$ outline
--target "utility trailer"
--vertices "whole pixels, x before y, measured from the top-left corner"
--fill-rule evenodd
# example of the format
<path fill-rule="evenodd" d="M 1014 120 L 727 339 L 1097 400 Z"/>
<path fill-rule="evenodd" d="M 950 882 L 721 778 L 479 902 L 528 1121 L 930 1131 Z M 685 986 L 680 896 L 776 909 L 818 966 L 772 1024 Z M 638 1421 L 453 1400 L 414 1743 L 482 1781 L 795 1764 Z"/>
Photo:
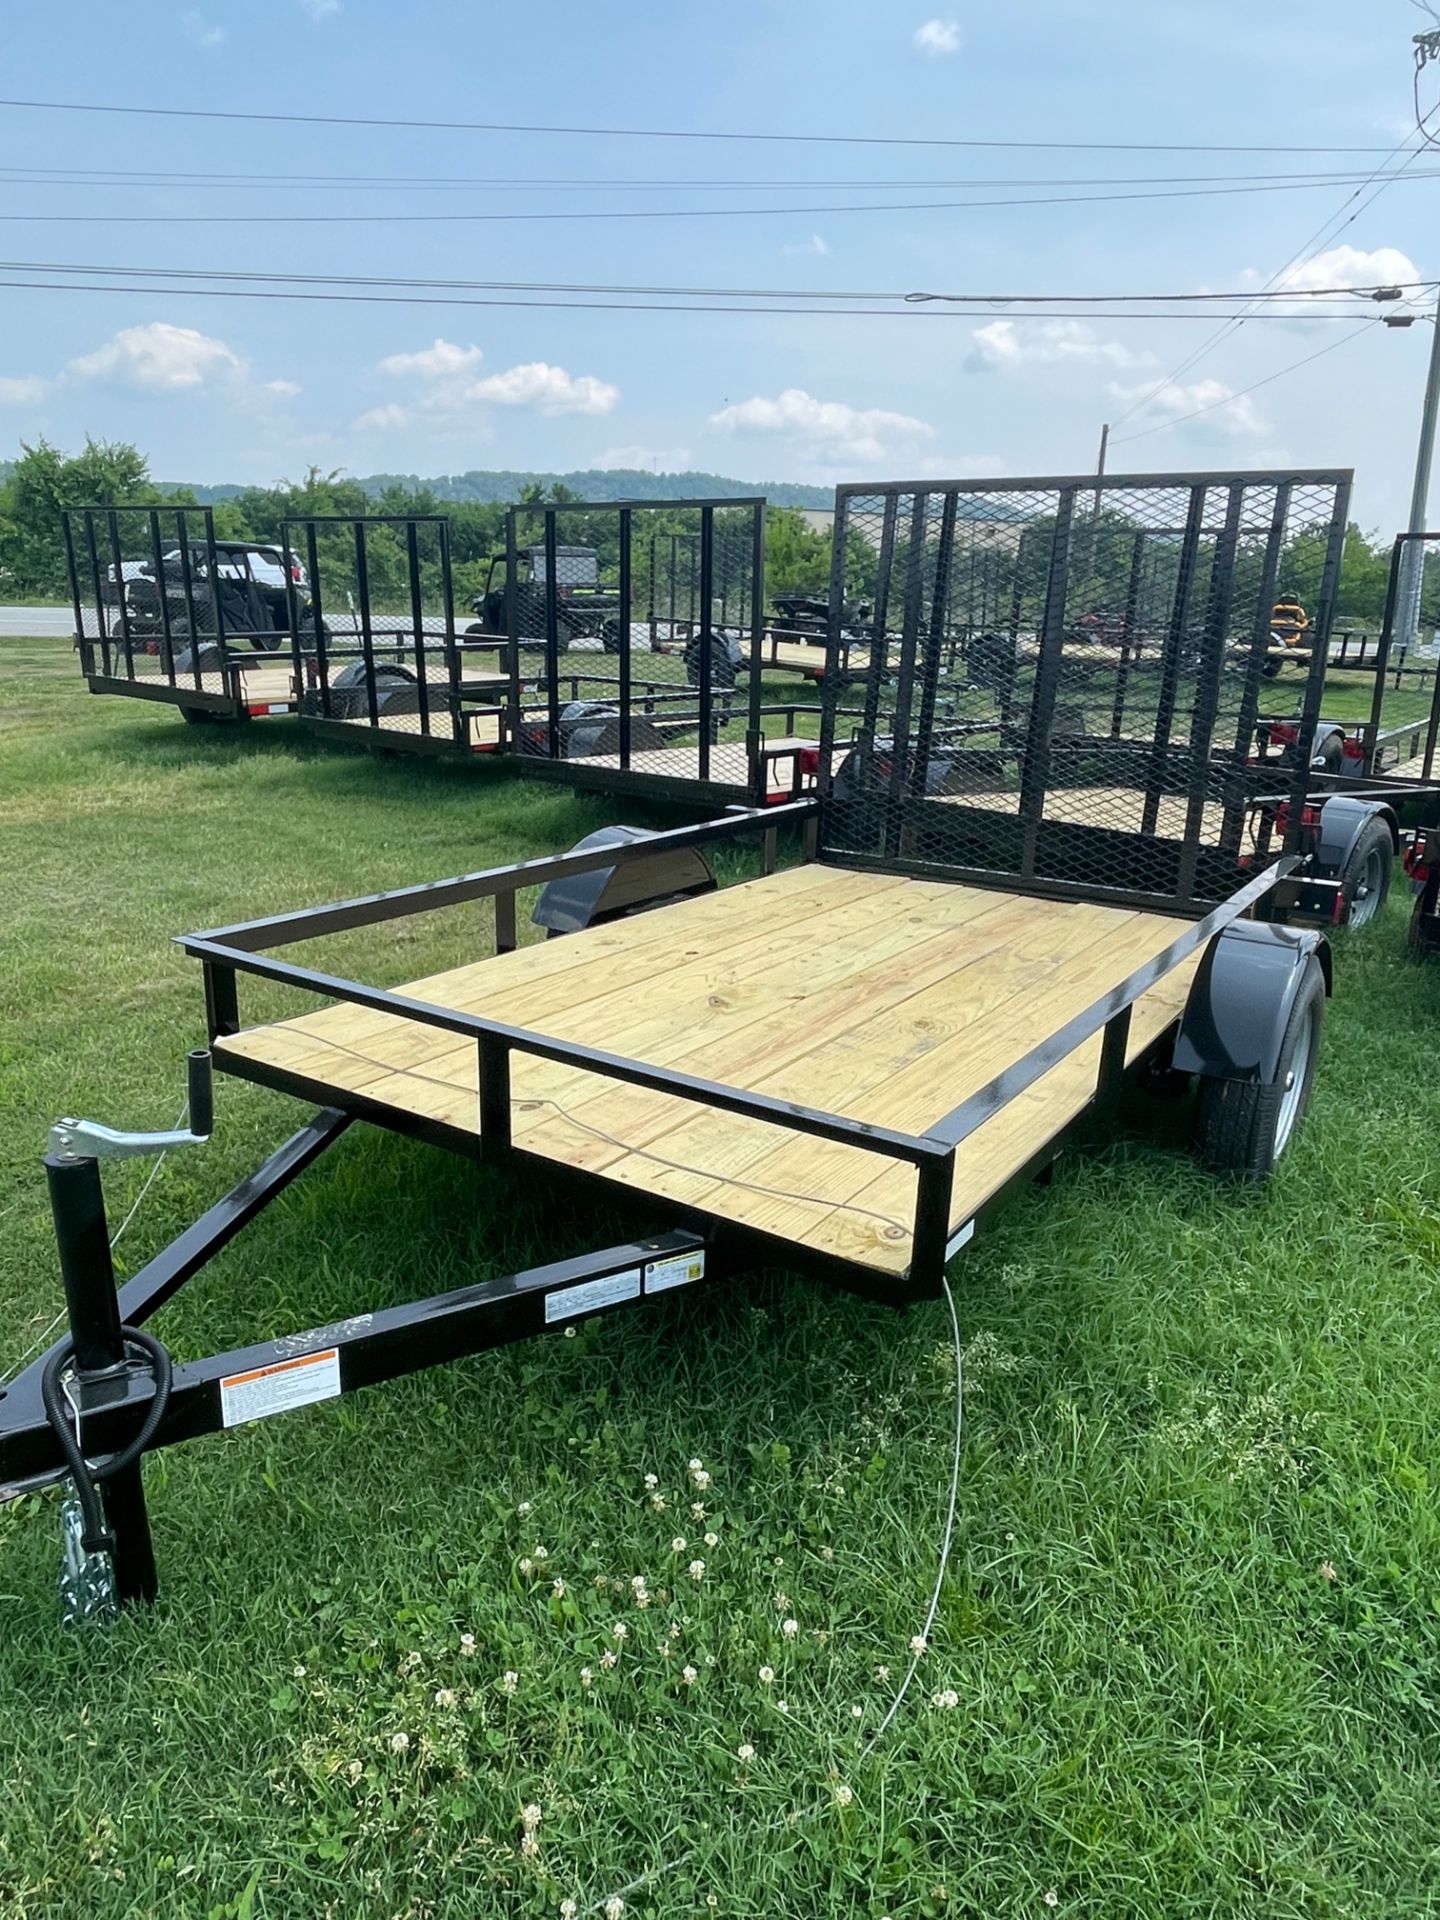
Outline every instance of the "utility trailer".
<path fill-rule="evenodd" d="M 821 773 L 819 794 L 661 833 L 609 828 L 566 854 L 184 936 L 203 973 L 207 1048 L 192 1056 L 191 1127 L 178 1135 L 125 1134 L 76 1118 L 55 1124 L 46 1163 L 71 1332 L 0 1398 L 0 1486 L 74 1478 L 67 1562 L 72 1615 L 152 1596 L 157 1582 L 141 1472 L 146 1452 L 759 1266 L 781 1266 L 894 1307 L 930 1298 L 1003 1201 L 1082 1135 L 1111 1137 L 1125 1084 L 1140 1077 L 1193 1098 L 1195 1146 L 1218 1171 L 1263 1182 L 1289 1146 L 1311 1095 L 1331 966 L 1323 934 L 1263 917 L 1311 884 L 1311 857 L 1289 848 L 1243 878 L 1208 827 L 1206 714 L 1192 709 L 1187 739 L 1157 718 L 1151 741 L 1189 760 L 1198 831 L 1185 841 L 1131 831 L 1128 869 L 1065 856 L 1043 813 L 1026 804 L 1002 858 L 927 777 L 940 742 L 938 624 L 922 592 L 921 539 L 907 581 L 894 682 L 883 703 L 895 746 L 886 782 L 851 793 Z M 586 1197 L 624 1197 L 643 1217 L 641 1237 L 597 1250 L 581 1245 L 548 1265 L 411 1304 L 291 1332 L 242 1350 L 174 1363 L 143 1323 L 357 1121 L 491 1165 L 525 1189 L 578 1199 L 552 1216 L 583 1221 Z M 285 1146 L 116 1291 L 99 1174 L 105 1157 L 186 1146 L 211 1131 L 211 1068 L 306 1101 L 315 1109 Z M 467 909 L 462 962 L 394 987 L 293 962 L 285 948 L 453 908 Z M 1044 760 L 1055 726 L 1066 498 L 1061 501 L 1039 664 L 1013 714 Z M 923 487 L 909 509 L 912 534 L 952 531 L 954 489 Z M 763 872 L 719 887 L 713 853 L 758 838 Z M 304 1011 L 246 1022 L 252 976 L 298 996 Z M 493 954 L 476 959 L 472 908 L 493 902 Z M 531 922 L 549 938 L 521 941 L 518 896 L 539 887 Z M 1200 645 L 1202 684 L 1213 686 L 1224 625 Z M 800 832 L 799 864 L 777 867 L 780 830 Z"/>
<path fill-rule="evenodd" d="M 1331 924 L 1365 917 L 1382 900 L 1400 828 L 1386 796 L 1332 792 L 1316 771 L 1325 665 L 1350 487 L 1348 472 L 1186 474 L 839 488 L 830 603 L 862 597 L 872 606 L 865 664 L 844 668 L 845 636 L 834 618 L 824 704 L 859 703 L 861 725 L 826 724 L 819 775 L 861 820 L 876 820 L 883 853 L 925 866 L 931 854 L 974 874 L 1011 870 L 1055 888 L 1074 883 L 1117 899 L 1174 887 L 1218 898 L 1277 853 L 1304 855 L 1303 882 L 1282 889 L 1266 911 Z M 1267 712 L 1270 621 L 1277 580 L 1296 552 L 1319 556 L 1320 579 L 1303 690 L 1284 723 Z"/>
<path fill-rule="evenodd" d="M 206 507 L 119 506 L 66 509 L 61 516 L 76 645 L 90 691 L 148 699 L 176 706 L 187 722 L 234 721 L 295 710 L 298 698 L 290 658 L 290 632 L 311 622 L 306 577 L 274 542 L 217 540 L 212 509 Z"/>

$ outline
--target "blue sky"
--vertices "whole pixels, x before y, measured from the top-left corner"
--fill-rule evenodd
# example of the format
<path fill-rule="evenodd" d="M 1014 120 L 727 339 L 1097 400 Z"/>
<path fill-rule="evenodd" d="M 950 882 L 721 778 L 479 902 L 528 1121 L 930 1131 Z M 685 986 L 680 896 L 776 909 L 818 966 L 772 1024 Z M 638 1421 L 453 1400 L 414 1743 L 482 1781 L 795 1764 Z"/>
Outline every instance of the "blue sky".
<path fill-rule="evenodd" d="M 1346 204 L 1356 185 L 1123 203 L 849 213 L 835 203 L 987 198 L 973 182 L 1359 171 L 1377 167 L 1411 125 L 1411 34 L 1427 22 L 1409 1 L 1033 0 L 1029 6 L 803 0 L 520 8 L 430 0 L 218 0 L 118 7 L 75 0 L 63 11 L 16 7 L 7 18 L 5 93 L 29 99 L 420 119 L 1035 141 L 1338 143 L 1379 149 L 1371 155 L 1166 154 L 787 144 L 170 121 L 5 108 L 0 214 L 46 216 L 5 225 L 7 259 L 108 266 L 797 289 L 1148 292 L 1258 287 Z M 636 464 L 820 481 L 1086 470 L 1104 419 L 1118 420 L 1113 471 L 1303 463 L 1355 465 L 1360 518 L 1388 534 L 1404 516 L 1429 327 L 1369 328 L 1321 359 L 1232 404 L 1228 396 L 1351 332 L 1339 323 L 1252 322 L 1170 380 L 1212 328 L 1182 321 L 1026 321 L 1003 309 L 971 318 L 563 311 L 207 299 L 174 291 L 7 292 L 0 342 L 0 455 L 41 432 L 68 448 L 88 433 L 136 440 L 162 477 L 267 482 L 317 464 L 356 472 Z M 1438 271 L 1429 237 L 1439 180 L 1400 180 L 1328 241 L 1309 284 L 1341 284 Z M 357 174 L 460 179 L 780 182 L 770 188 L 295 186 L 294 177 Z M 705 219 L 448 223 L 419 215 L 712 206 L 826 208 Z M 19 169 L 282 176 L 254 184 L 42 184 Z M 381 223 L 185 225 L 179 215 L 400 215 Z M 996 186 L 994 196 L 1107 190 Z M 158 216 L 139 225 L 55 216 Z"/>

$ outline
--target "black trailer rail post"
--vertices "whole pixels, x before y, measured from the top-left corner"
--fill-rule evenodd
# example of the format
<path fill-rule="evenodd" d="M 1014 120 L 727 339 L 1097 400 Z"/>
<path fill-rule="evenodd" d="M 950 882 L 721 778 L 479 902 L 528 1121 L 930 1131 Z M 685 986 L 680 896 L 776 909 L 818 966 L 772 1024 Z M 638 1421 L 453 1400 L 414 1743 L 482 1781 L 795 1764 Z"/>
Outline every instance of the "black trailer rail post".
<path fill-rule="evenodd" d="M 1260 581 L 1251 626 L 1233 748 L 1237 762 L 1248 757 L 1255 734 L 1263 672 L 1270 640 L 1271 612 L 1276 599 L 1284 535 L 1289 519 L 1293 489 L 1291 481 L 1281 480 L 1274 489 L 1271 517 L 1263 555 Z M 1227 785 L 1226 804 L 1222 818 L 1220 845 L 1237 853 L 1241 847 L 1247 814 L 1244 785 L 1232 779 Z"/>
<path fill-rule="evenodd" d="M 1140 601 L 1141 577 L 1145 554 L 1146 532 L 1140 528 L 1132 537 L 1131 562 L 1125 602 L 1124 624 L 1120 657 L 1117 667 L 1110 725 L 1110 739 L 1118 741 L 1122 736 L 1126 697 L 1133 655 L 1138 655 L 1139 644 L 1137 630 Z"/>
<path fill-rule="evenodd" d="M 1206 490 L 1203 484 L 1191 484 L 1173 607 L 1162 660 L 1159 699 L 1140 829 L 1143 834 L 1153 834 L 1156 829 L 1178 693 L 1181 654 L 1188 631 L 1191 603 L 1205 514 Z"/>
<path fill-rule="evenodd" d="M 699 701 L 698 770 L 701 782 L 709 779 L 711 750 L 714 737 L 714 706 L 713 701 L 714 639 L 712 606 L 714 590 L 714 507 L 702 507 L 700 519 L 699 574 L 700 619 L 699 648 Z"/>
<path fill-rule="evenodd" d="M 1019 807 L 1022 829 L 1020 872 L 1023 878 L 1035 877 L 1041 821 L 1050 778 L 1052 725 L 1063 650 L 1068 568 L 1077 488 L 1072 487 L 1060 490 L 1051 542 L 1034 693 L 1024 754 Z"/>
<path fill-rule="evenodd" d="M 417 685 L 418 710 L 422 735 L 430 733 L 430 691 L 427 664 L 423 608 L 416 524 L 411 520 L 406 522 L 404 529 L 411 640 Z M 459 684 L 453 675 L 449 681 L 452 688 Z M 451 664 L 447 656 L 447 672 Z"/>
<path fill-rule="evenodd" d="M 1218 712 L 1220 676 L 1224 665 L 1224 644 L 1229 628 L 1237 550 L 1245 495 L 1243 487 L 1233 484 L 1227 490 L 1224 523 L 1214 545 L 1207 609 L 1202 634 L 1202 656 L 1190 726 L 1190 774 L 1179 874 L 1179 891 L 1187 894 L 1193 891 L 1199 856 L 1201 826 L 1212 783 L 1211 747 Z"/>
<path fill-rule="evenodd" d="M 544 600 L 544 639 L 546 670 L 548 749 L 551 760 L 559 760 L 562 750 L 559 674 L 559 593 L 556 526 L 554 514 L 545 514 L 544 519 L 543 542 L 545 580 L 543 584 Z"/>
<path fill-rule="evenodd" d="M 456 632 L 451 527 L 448 517 L 440 517 L 437 527 L 438 555 L 440 571 L 441 615 L 443 621 L 442 650 L 448 686 L 452 691 L 450 697 L 452 737 L 457 747 L 469 746 L 469 721 L 453 691 L 460 685 L 467 655 L 462 655 Z M 415 535 L 407 525 L 407 538 L 414 545 Z"/>
<path fill-rule="evenodd" d="M 120 618 L 122 650 L 127 678 L 135 678 L 131 631 L 126 595 L 121 584 L 118 596 L 118 609 Z M 123 582 L 123 570 L 122 547 L 120 538 L 118 512 L 111 508 L 106 517 L 110 538 L 114 577 L 118 584 Z"/>
<path fill-rule="evenodd" d="M 629 771 L 631 764 L 632 740 L 632 553 L 633 514 L 630 507 L 619 508 L 618 596 L 619 600 L 618 618 L 621 641 L 618 657 L 619 735 L 619 756 L 622 771 Z"/>
<path fill-rule="evenodd" d="M 61 515 L 61 527 L 67 567 L 67 580 L 74 623 L 75 644 L 81 656 L 82 670 L 88 678 L 94 672 L 94 649 L 92 637 L 86 632 L 79 591 L 79 576 L 71 521 L 68 512 Z M 96 605 L 100 608 L 97 574 Z"/>

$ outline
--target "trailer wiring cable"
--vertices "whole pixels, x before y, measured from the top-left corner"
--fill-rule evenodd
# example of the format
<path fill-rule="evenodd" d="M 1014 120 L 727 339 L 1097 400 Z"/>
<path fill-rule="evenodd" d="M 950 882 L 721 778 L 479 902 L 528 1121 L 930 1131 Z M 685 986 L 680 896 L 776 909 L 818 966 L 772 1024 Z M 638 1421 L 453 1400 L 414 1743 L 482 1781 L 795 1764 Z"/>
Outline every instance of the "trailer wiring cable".
<path fill-rule="evenodd" d="M 173 1376 L 171 1356 L 161 1340 L 139 1328 L 124 1324 L 119 1331 L 125 1347 L 150 1358 L 154 1384 L 152 1399 L 138 1430 L 124 1447 L 99 1461 L 87 1459 L 80 1444 L 79 1409 L 75 1407 L 75 1428 L 73 1432 L 67 1414 L 68 1397 L 62 1387 L 62 1374 L 75 1358 L 75 1343 L 68 1338 L 58 1346 L 42 1373 L 41 1392 L 44 1411 L 66 1461 L 85 1520 L 80 1542 L 88 1553 L 111 1553 L 115 1547 L 114 1535 L 106 1525 L 100 1501 L 100 1484 L 136 1464 L 159 1426 L 168 1406 Z"/>
<path fill-rule="evenodd" d="M 933 1586 L 922 1629 L 909 1643 L 912 1650 L 911 1662 L 879 1725 L 864 1737 L 862 1747 L 867 1755 L 875 1750 L 895 1720 L 928 1649 L 952 1555 L 965 1432 L 964 1380 L 964 1350 L 952 1288 L 942 1271 L 941 1285 L 949 1316 L 955 1369 L 955 1418 L 948 1497 Z M 615 1898 L 623 1900 L 690 1864 L 700 1849 L 692 1847 L 683 1854 L 646 1871 L 619 1888 L 598 1897 L 579 1911 L 581 1920 L 600 1912 Z M 760 1827 L 753 1837 L 758 1838 L 789 1830 L 818 1817 L 830 1803 L 817 1801 L 804 1811 L 773 1820 Z"/>
<path fill-rule="evenodd" d="M 581 1119 L 552 1098 L 514 1096 L 511 1104 L 521 1108 L 548 1107 L 570 1124 L 616 1148 L 674 1172 L 718 1182 L 766 1197 L 782 1198 L 801 1204 L 818 1205 L 811 1196 L 748 1181 L 687 1163 L 675 1161 L 629 1143 Z M 394 1066 L 327 1035 L 310 1034 L 323 1043 L 385 1073 L 394 1074 L 454 1092 L 470 1092 L 468 1085 L 412 1068 Z M 842 1202 L 835 1210 L 862 1215 L 907 1238 L 911 1228 L 892 1217 L 862 1206 Z"/>
<path fill-rule="evenodd" d="M 112 114 L 154 118 L 405 129 L 425 132 L 440 131 L 743 142 L 762 144 L 841 145 L 1049 151 L 1324 154 L 1349 153 L 1372 155 L 1386 150 L 1376 145 L 1328 145 L 963 139 L 954 137 L 841 134 L 477 122 L 269 112 L 0 98 L 0 108 L 101 115 Z"/>

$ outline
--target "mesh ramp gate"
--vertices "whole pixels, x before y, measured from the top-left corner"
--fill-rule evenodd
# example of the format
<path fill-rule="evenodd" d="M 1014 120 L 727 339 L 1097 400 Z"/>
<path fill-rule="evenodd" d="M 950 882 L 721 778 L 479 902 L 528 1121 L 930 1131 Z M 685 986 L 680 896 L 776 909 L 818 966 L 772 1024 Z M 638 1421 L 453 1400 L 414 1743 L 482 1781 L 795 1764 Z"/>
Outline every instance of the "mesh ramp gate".
<path fill-rule="evenodd" d="M 217 540 L 212 509 L 186 506 L 120 506 L 65 509 L 61 518 L 77 645 L 92 690 L 169 701 L 195 713 L 232 717 L 252 711 L 288 710 L 293 701 L 288 636 L 287 577 L 280 542 Z"/>
<path fill-rule="evenodd" d="M 1436 552 L 1437 534 L 1401 534 L 1393 545 L 1384 614 L 1373 662 L 1373 694 L 1362 738 L 1364 753 L 1360 772 L 1425 783 L 1434 778 L 1437 766 L 1437 736 L 1440 732 L 1440 555 Z M 1421 569 L 1415 633 L 1406 632 L 1407 567 Z M 1332 648 L 1331 677 L 1337 665 Z"/>
<path fill-rule="evenodd" d="M 840 487 L 837 493 L 822 750 L 823 842 L 837 856 L 979 879 L 1000 874 L 1037 890 L 1192 910 L 1232 893 L 1244 859 L 1298 844 L 1349 501 L 1349 472 L 1301 472 Z M 1275 602 L 1288 567 L 1318 560 L 1309 663 L 1298 680 L 1297 738 L 1263 754 L 1256 734 Z M 837 610 L 863 603 L 862 646 Z M 859 702 L 859 724 L 843 719 L 841 705 Z"/>

